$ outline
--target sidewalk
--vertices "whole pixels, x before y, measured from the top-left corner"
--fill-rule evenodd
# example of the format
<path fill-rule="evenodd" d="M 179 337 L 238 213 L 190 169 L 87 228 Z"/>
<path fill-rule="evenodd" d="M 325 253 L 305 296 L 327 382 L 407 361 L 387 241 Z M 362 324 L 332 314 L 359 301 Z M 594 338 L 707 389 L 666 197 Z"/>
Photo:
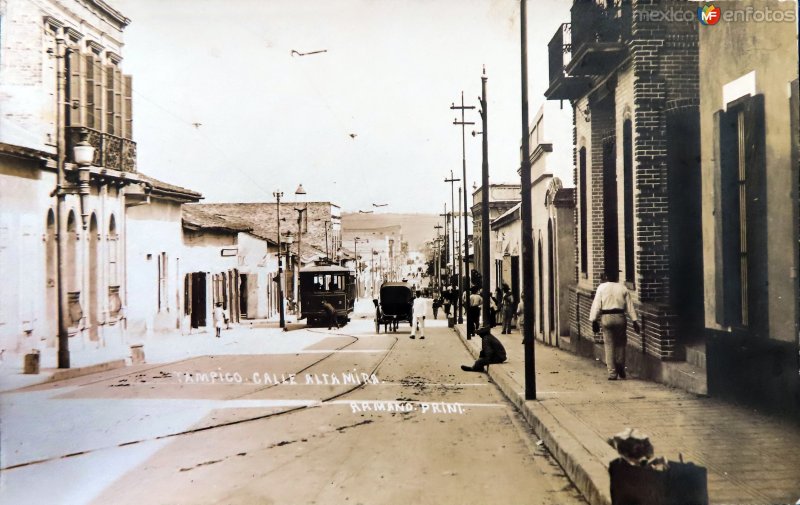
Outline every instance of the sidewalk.
<path fill-rule="evenodd" d="M 684 460 L 707 467 L 709 500 L 713 504 L 795 504 L 800 498 L 800 426 L 710 398 L 702 397 L 655 383 L 635 379 L 607 381 L 605 365 L 546 345 L 537 340 L 535 346 L 537 400 L 524 401 L 524 358 L 520 332 L 502 335 L 498 326 L 493 332 L 507 348 L 507 363 L 489 366 L 489 375 L 521 412 L 591 505 L 611 504 L 608 465 L 618 454 L 605 440 L 628 427 L 636 428 L 650 436 L 656 455 L 676 461 L 682 453 Z M 457 325 L 456 332 L 472 355 L 477 358 L 481 343 L 480 336 L 466 341 L 464 325 Z"/>
<path fill-rule="evenodd" d="M 23 355 L 7 355 L 0 365 L 0 393 L 33 385 L 107 371 L 132 365 L 131 345 L 142 344 L 146 364 L 166 363 L 204 355 L 245 354 L 270 354 L 293 353 L 328 336 L 306 330 L 304 322 L 287 324 L 288 331 L 284 332 L 276 321 L 260 320 L 252 324 L 246 320 L 230 329 L 223 329 L 221 338 L 216 338 L 213 331 L 202 331 L 184 335 L 179 332 L 161 333 L 139 339 L 130 339 L 128 343 L 99 348 L 73 349 L 70 353 L 70 369 L 57 369 L 57 353 L 55 348 L 47 348 L 40 355 L 40 374 L 23 374 Z"/>

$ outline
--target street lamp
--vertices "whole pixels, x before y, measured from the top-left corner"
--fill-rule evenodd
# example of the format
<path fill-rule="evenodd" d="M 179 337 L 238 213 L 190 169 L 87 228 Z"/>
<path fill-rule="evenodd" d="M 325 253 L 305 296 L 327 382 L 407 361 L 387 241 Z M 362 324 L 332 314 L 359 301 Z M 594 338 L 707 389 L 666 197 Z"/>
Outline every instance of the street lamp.
<path fill-rule="evenodd" d="M 294 269 L 291 260 L 291 246 L 293 242 L 293 236 L 292 232 L 287 230 L 283 235 L 283 241 L 286 245 L 285 249 L 286 253 L 285 288 L 287 298 L 291 297 L 294 298 L 293 294 L 294 290 L 290 290 L 290 286 L 289 279 L 294 280 Z M 292 286 L 295 284 L 292 281 Z M 290 275 L 290 270 L 291 272 L 291 278 Z"/>
<path fill-rule="evenodd" d="M 302 267 L 301 245 L 302 241 L 302 221 L 303 213 L 307 211 L 307 202 L 304 208 L 293 208 L 298 214 L 297 218 L 298 226 L 297 232 L 298 240 L 297 254 L 298 262 L 298 268 Z M 301 183 L 296 190 L 295 193 L 296 196 L 303 196 L 307 194 Z"/>

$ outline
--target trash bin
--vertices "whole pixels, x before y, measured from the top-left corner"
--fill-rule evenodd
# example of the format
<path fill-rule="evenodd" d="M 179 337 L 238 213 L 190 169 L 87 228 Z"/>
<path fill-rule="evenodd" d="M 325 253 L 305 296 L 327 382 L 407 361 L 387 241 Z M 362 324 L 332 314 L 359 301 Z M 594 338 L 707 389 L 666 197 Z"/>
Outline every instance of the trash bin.
<path fill-rule="evenodd" d="M 455 318 L 452 316 L 448 316 L 448 327 L 450 328 L 454 328 L 455 324 Z"/>
<path fill-rule="evenodd" d="M 24 356 L 24 374 L 40 374 L 40 354 L 38 350 L 34 350 Z"/>

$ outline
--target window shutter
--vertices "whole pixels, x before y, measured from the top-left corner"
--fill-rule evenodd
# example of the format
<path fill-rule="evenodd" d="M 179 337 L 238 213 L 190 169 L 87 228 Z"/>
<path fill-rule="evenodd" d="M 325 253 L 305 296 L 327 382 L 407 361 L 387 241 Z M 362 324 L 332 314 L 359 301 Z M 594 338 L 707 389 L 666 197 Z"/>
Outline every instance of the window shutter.
<path fill-rule="evenodd" d="M 727 111 L 719 110 L 714 114 L 714 136 L 715 216 L 715 259 L 716 319 L 719 324 L 726 325 L 733 324 L 734 314 L 741 314 L 741 306 L 739 294 L 740 271 L 739 262 L 739 224 L 737 147 L 737 112 L 732 110 Z"/>
<path fill-rule="evenodd" d="M 104 74 L 102 65 L 98 57 L 92 55 L 92 61 L 94 76 L 94 83 L 95 87 L 94 96 L 94 128 L 100 131 L 105 131 L 103 113 L 103 104 L 104 100 L 103 93 L 103 82 Z"/>
<path fill-rule="evenodd" d="M 747 282 L 746 298 L 742 302 L 747 303 L 748 325 L 751 337 L 768 336 L 768 314 L 769 310 L 768 295 L 768 232 L 766 180 L 766 147 L 764 105 L 764 95 L 759 94 L 752 97 L 744 103 L 742 118 L 744 123 L 744 148 L 746 175 L 746 218 Z"/>
<path fill-rule="evenodd" d="M 114 77 L 115 71 L 114 67 L 110 65 L 105 65 L 105 88 L 106 94 L 105 99 L 106 125 L 105 132 L 107 133 L 116 135 L 117 133 L 115 129 L 115 82 Z"/>
<path fill-rule="evenodd" d="M 90 128 L 96 128 L 95 111 L 95 79 L 94 58 L 92 54 L 83 55 L 85 70 L 85 87 L 86 91 L 84 101 L 81 105 L 84 111 L 84 118 L 86 126 Z"/>
<path fill-rule="evenodd" d="M 123 105 L 122 84 L 123 86 L 122 74 L 118 67 L 113 67 L 114 89 L 114 129 L 115 135 L 122 137 L 124 136 L 122 119 Z"/>
<path fill-rule="evenodd" d="M 123 92 L 124 100 L 124 111 L 123 116 L 124 134 L 123 136 L 128 139 L 132 139 L 133 137 L 132 125 L 133 121 L 132 104 L 132 76 L 128 75 L 124 75 L 123 78 L 124 88 Z"/>
<path fill-rule="evenodd" d="M 86 125 L 82 114 L 83 110 L 83 73 L 81 67 L 82 60 L 81 55 L 77 50 L 70 50 L 67 58 L 67 62 L 69 74 L 68 85 L 69 89 L 67 109 L 67 125 L 71 126 Z M 80 108 L 73 108 L 73 104 L 78 104 Z"/>

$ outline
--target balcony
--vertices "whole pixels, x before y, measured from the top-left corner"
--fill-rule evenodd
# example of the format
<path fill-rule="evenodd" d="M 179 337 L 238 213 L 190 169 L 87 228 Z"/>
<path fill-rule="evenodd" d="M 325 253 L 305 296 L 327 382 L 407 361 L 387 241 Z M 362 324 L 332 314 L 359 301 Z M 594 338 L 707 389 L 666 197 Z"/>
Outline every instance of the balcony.
<path fill-rule="evenodd" d="M 566 68 L 570 62 L 572 46 L 571 39 L 571 23 L 563 23 L 558 29 L 548 45 L 549 61 L 549 86 L 544 95 L 550 100 L 573 99 L 581 96 L 588 92 L 591 86 L 591 79 L 587 77 L 567 75 Z"/>
<path fill-rule="evenodd" d="M 67 151 L 67 161 L 73 163 L 73 147 L 80 141 L 82 132 L 88 134 L 87 140 L 95 149 L 94 159 L 91 165 L 103 168 L 132 173 L 136 173 L 136 143 L 131 140 L 85 127 L 67 127 L 66 133 Z"/>
<path fill-rule="evenodd" d="M 602 76 L 614 70 L 627 54 L 627 42 L 630 38 L 632 15 L 630 0 L 576 0 L 571 10 L 571 44 L 572 58 L 564 69 L 569 76 Z"/>

